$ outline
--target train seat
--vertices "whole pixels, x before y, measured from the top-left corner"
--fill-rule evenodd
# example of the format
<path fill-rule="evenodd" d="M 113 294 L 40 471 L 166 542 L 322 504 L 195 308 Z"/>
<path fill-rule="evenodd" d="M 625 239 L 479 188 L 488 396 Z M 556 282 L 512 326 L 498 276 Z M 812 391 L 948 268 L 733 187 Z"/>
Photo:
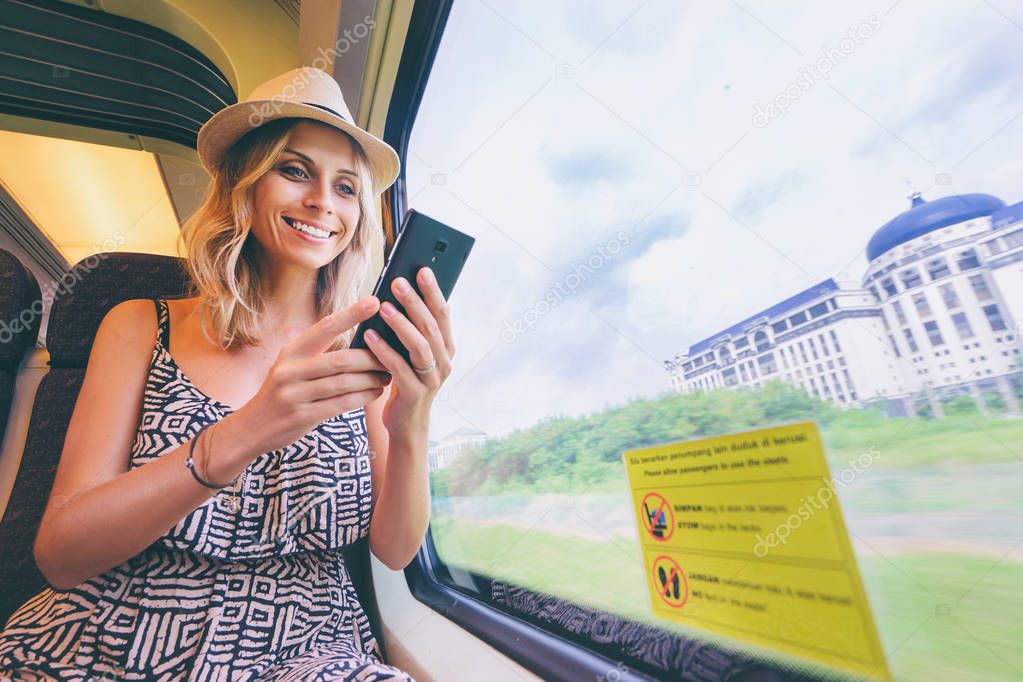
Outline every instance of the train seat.
<path fill-rule="evenodd" d="M 40 381 L 36 390 L 20 464 L 0 526 L 0 590 L 0 622 L 4 622 L 16 608 L 47 584 L 33 558 L 32 546 L 54 479 L 68 426 L 84 376 L 91 346 L 100 323 L 110 308 L 123 301 L 136 298 L 177 297 L 187 295 L 186 277 L 178 258 L 140 253 L 105 253 L 90 257 L 97 260 L 95 267 L 88 267 L 89 258 L 71 268 L 76 276 L 66 288 L 57 291 L 50 311 L 46 339 L 50 367 Z"/>
<path fill-rule="evenodd" d="M 32 372 L 29 368 L 38 365 L 37 358 L 33 358 L 42 318 L 40 287 L 33 273 L 13 253 L 0 249 L 0 434 L 3 444 L 0 454 L 0 518 L 2 518 L 20 461 L 29 411 L 35 386 L 41 376 L 40 372 Z"/>

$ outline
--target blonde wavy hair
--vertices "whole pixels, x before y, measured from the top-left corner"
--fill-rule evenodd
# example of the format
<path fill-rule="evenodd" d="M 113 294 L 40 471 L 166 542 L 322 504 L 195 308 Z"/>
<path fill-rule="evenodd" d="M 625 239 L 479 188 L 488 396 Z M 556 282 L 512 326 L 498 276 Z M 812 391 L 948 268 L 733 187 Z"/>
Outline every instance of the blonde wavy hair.
<path fill-rule="evenodd" d="M 250 131 L 231 147 L 211 176 L 209 191 L 200 207 L 182 226 L 181 237 L 186 248 L 185 267 L 192 291 L 200 299 L 197 309 L 203 334 L 211 342 L 226 350 L 240 344 L 263 345 L 257 333 L 260 319 L 268 313 L 263 302 L 264 284 L 258 258 L 259 243 L 250 235 L 254 186 L 275 164 L 301 118 L 284 118 L 269 122 Z M 370 248 L 381 229 L 376 219 L 370 169 L 365 153 L 356 140 L 344 133 L 349 138 L 355 152 L 357 173 L 360 179 L 357 195 L 360 217 L 353 236 L 347 247 L 332 261 L 319 269 L 316 279 L 316 303 L 318 319 L 350 305 L 356 301 L 367 274 L 371 258 Z M 348 347 L 354 335 L 354 328 L 342 333 L 328 350 L 333 351 Z M 217 341 L 211 337 L 206 325 L 207 316 Z"/>

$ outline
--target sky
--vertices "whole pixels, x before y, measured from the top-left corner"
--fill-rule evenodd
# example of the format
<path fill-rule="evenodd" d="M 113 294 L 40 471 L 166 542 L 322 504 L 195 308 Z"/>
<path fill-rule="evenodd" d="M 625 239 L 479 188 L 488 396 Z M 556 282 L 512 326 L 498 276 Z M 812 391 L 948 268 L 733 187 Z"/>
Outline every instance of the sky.
<path fill-rule="evenodd" d="M 625 1 L 612 3 L 455 1 L 412 134 L 406 170 L 409 205 L 477 238 L 451 300 L 456 355 L 453 372 L 434 401 L 430 438 L 436 440 L 465 425 L 499 437 L 548 417 L 584 415 L 670 390 L 663 362 L 689 345 L 828 277 L 856 287 L 867 267 L 863 249 L 876 229 L 909 207 L 908 194 L 919 190 L 925 199 L 970 192 L 990 193 L 1010 204 L 1023 201 L 1023 6 L 1006 0 L 927 2 L 916 0 L 850 3 Z"/>

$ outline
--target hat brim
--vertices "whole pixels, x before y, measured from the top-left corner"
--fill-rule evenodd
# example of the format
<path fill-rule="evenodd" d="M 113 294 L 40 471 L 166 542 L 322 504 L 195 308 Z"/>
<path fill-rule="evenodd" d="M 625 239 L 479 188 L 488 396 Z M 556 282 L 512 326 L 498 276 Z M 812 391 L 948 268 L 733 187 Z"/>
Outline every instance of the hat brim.
<path fill-rule="evenodd" d="M 219 165 L 226 151 L 248 132 L 272 120 L 295 117 L 313 119 L 335 127 L 348 134 L 360 143 L 367 157 L 372 175 L 374 194 L 379 195 L 395 181 L 399 173 L 400 163 L 396 151 L 387 143 L 337 115 L 314 106 L 298 103 L 263 100 L 239 102 L 220 110 L 203 125 L 198 134 L 196 149 L 201 162 L 208 172 L 212 173 Z"/>

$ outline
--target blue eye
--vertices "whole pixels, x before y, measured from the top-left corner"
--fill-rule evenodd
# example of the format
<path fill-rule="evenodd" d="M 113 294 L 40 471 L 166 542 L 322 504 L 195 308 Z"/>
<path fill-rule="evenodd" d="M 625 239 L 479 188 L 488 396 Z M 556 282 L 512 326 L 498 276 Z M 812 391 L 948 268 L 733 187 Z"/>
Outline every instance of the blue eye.
<path fill-rule="evenodd" d="M 351 196 L 355 196 L 357 191 L 349 184 L 341 184 L 337 187 L 343 187 L 345 191 L 341 193 Z M 285 166 L 281 168 L 281 172 L 294 170 L 305 175 L 305 171 L 301 167 L 295 166 Z M 288 173 L 293 177 L 297 177 Z"/>

